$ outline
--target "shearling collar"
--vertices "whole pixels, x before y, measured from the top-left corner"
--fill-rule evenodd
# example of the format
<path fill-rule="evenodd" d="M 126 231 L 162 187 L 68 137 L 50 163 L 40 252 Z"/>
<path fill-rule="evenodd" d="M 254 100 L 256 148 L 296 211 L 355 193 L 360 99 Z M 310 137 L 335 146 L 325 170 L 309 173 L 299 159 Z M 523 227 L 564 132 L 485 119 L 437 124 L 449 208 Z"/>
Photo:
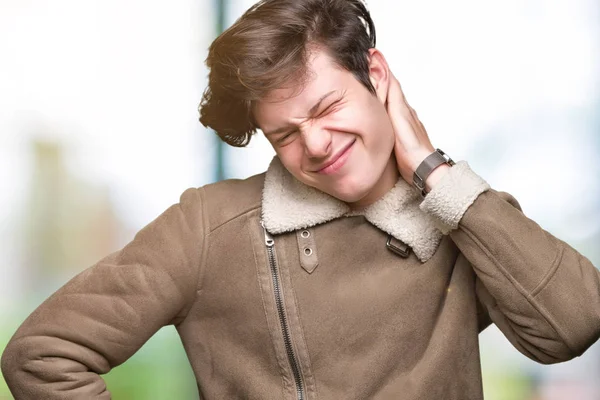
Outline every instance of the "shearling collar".
<path fill-rule="evenodd" d="M 361 210 L 353 211 L 343 202 L 336 198 L 302 183 L 292 176 L 282 164 L 276 155 L 271 162 L 266 173 L 262 197 L 262 221 L 264 226 L 270 233 L 277 234 L 310 227 L 344 216 L 364 215 L 367 220 L 378 228 L 410 246 L 420 261 L 425 262 L 434 254 L 444 234 L 436 228 L 434 218 L 419 208 L 422 199 L 419 193 L 401 177 L 395 186 L 378 201 Z"/>

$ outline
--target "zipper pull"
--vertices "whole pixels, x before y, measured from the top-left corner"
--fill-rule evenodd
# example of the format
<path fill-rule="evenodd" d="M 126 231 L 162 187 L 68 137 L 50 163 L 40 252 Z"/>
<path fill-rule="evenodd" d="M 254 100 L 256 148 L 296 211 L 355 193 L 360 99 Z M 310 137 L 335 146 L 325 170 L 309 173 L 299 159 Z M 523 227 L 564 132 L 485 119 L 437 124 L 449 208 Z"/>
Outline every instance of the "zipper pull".
<path fill-rule="evenodd" d="M 265 241 L 265 245 L 268 247 L 273 247 L 274 243 L 274 239 L 272 237 L 268 232 L 264 226 L 263 222 L 261 220 L 261 225 L 263 229 L 264 233 Z"/>

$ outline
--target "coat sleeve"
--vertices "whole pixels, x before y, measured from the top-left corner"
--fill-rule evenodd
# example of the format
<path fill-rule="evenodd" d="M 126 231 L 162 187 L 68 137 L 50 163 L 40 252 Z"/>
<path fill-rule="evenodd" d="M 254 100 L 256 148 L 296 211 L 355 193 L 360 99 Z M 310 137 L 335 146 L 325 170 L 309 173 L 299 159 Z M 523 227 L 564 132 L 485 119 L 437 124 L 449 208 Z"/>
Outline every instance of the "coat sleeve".
<path fill-rule="evenodd" d="M 478 300 L 487 312 L 491 320 L 518 350 L 535 361 L 546 364 L 567 361 L 584 353 L 600 336 L 600 273 L 587 258 L 524 215 L 518 202 L 512 195 L 492 189 L 484 180 L 472 171 L 465 160 L 452 166 L 421 203 L 420 208 L 435 218 L 435 223 L 444 234 L 448 234 L 459 249 L 464 262 L 470 263 L 476 274 L 476 291 Z"/>
<path fill-rule="evenodd" d="M 203 189 L 188 189 L 182 195 L 179 203 L 172 206 L 136 234 L 132 241 L 122 249 L 106 257 L 74 277 L 42 303 L 20 326 L 4 350 L 1 361 L 2 373 L 15 399 L 110 399 L 111 395 L 101 376 L 127 360 L 160 328 L 183 320 L 195 297 L 204 240 L 205 222 L 201 198 Z"/>

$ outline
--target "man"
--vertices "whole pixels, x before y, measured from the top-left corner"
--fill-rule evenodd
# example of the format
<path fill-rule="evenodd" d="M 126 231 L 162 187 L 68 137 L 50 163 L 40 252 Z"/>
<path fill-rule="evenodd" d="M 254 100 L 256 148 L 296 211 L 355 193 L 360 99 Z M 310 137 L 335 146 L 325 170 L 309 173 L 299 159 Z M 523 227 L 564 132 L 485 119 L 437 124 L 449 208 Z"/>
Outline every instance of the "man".
<path fill-rule="evenodd" d="M 211 70 L 200 118 L 230 144 L 243 147 L 258 128 L 264 132 L 277 154 L 266 172 L 243 180 L 229 180 L 184 191 L 180 200 L 137 234 L 131 243 L 79 274 L 44 302 L 17 330 L 2 357 L 2 370 L 16 399 L 103 399 L 111 396 L 100 375 L 127 360 L 162 326 L 175 324 L 194 371 L 201 399 L 482 399 L 478 334 L 493 321 L 519 351 L 542 364 L 566 361 L 583 353 L 600 336 L 600 275 L 588 259 L 526 217 L 511 194 L 494 190 L 463 161 L 455 162 L 435 148 L 375 43 L 375 30 L 367 10 L 359 0 L 266 0 L 255 5 L 211 45 L 207 62 Z"/>

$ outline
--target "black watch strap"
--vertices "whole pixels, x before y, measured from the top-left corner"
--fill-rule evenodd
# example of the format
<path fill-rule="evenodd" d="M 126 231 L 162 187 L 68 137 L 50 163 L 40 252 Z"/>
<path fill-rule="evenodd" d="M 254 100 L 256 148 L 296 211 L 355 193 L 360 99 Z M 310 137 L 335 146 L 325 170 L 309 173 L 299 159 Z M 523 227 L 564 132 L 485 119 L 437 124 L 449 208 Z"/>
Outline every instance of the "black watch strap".
<path fill-rule="evenodd" d="M 418 166 L 413 176 L 413 183 L 416 188 L 420 190 L 422 197 L 425 197 L 427 193 L 425 191 L 425 182 L 427 178 L 435 168 L 445 163 L 452 166 L 456 163 L 440 149 L 436 149 L 436 150 L 424 159 L 422 163 Z"/>

